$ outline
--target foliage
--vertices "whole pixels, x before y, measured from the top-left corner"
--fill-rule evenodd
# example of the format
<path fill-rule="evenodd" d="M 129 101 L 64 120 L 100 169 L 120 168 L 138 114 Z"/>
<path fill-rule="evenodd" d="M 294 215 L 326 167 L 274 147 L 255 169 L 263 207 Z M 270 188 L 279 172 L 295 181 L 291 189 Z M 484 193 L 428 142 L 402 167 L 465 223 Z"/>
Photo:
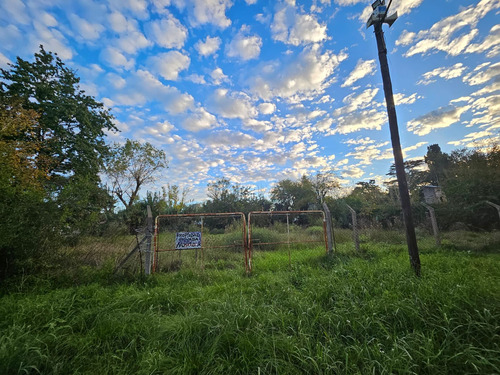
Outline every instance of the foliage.
<path fill-rule="evenodd" d="M 10 66 L 10 70 L 0 69 L 0 97 L 4 100 L 14 100 L 19 101 L 23 109 L 35 111 L 39 117 L 33 125 L 33 131 L 25 135 L 27 141 L 39 147 L 38 156 L 34 159 L 36 167 L 41 170 L 48 170 L 52 189 L 59 189 L 74 174 L 95 177 L 99 171 L 103 158 L 107 154 L 108 148 L 104 141 L 105 130 L 117 130 L 112 122 L 112 117 L 104 107 L 92 97 L 85 94 L 78 85 L 79 79 L 71 69 L 67 68 L 57 55 L 47 52 L 40 45 L 40 51 L 35 54 L 35 62 L 28 62 L 18 57 L 15 64 Z"/>
<path fill-rule="evenodd" d="M 155 181 L 157 173 L 163 169 L 168 167 L 165 152 L 156 148 L 148 142 L 143 143 L 127 139 L 124 145 L 114 144 L 109 157 L 106 161 L 105 172 L 111 183 L 111 189 L 113 193 L 127 209 L 131 208 L 134 203 L 138 200 L 140 188 L 144 185 Z"/>
<path fill-rule="evenodd" d="M 2 222 L 0 240 L 0 277 L 30 264 L 30 260 L 40 256 L 49 250 L 53 250 L 60 241 L 67 240 L 68 236 L 92 228 L 99 219 L 99 215 L 107 206 L 109 198 L 100 186 L 98 173 L 109 147 L 104 142 L 105 130 L 115 130 L 111 116 L 105 108 L 92 97 L 85 94 L 78 86 L 79 78 L 55 55 L 40 48 L 33 63 L 19 58 L 7 69 L 0 69 L 0 218 Z"/>
<path fill-rule="evenodd" d="M 271 191 L 271 199 L 277 211 L 302 210 L 307 210 L 313 206 L 311 205 L 317 205 L 317 196 L 313 188 L 312 181 L 305 175 L 298 181 L 293 181 L 289 179 L 281 180 L 275 185 Z"/>
<path fill-rule="evenodd" d="M 220 179 L 208 184 L 207 190 L 207 194 L 210 199 L 205 202 L 200 209 L 203 212 L 217 213 L 215 212 L 243 212 L 247 213 L 253 211 L 270 210 L 270 202 L 261 195 L 255 194 L 252 188 L 248 186 L 243 186 L 237 183 L 233 183 L 228 179 L 222 178 Z"/>

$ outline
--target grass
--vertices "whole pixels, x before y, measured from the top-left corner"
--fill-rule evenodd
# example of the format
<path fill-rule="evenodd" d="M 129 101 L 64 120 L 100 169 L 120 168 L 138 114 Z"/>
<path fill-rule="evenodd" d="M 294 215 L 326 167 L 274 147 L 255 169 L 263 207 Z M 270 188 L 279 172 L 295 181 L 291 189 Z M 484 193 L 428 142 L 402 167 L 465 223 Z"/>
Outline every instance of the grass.
<path fill-rule="evenodd" d="M 364 374 L 500 374 L 500 259 L 495 234 L 487 241 L 484 234 L 475 238 L 444 237 L 442 249 L 434 248 L 432 238 L 421 240 L 422 277 L 418 280 L 411 271 L 406 250 L 396 237 L 391 241 L 373 243 L 368 236 L 363 242 L 361 254 L 353 254 L 352 243 L 339 241 L 336 256 L 326 257 L 322 247 L 314 251 L 300 253 L 289 268 L 287 251 L 268 252 L 255 259 L 255 273 L 246 277 L 241 268 L 182 268 L 176 272 L 157 274 L 150 278 L 131 281 L 113 279 L 106 270 L 83 269 L 88 273 L 79 287 L 67 282 L 61 284 L 41 278 L 22 288 L 11 287 L 0 299 L 0 374 Z"/>

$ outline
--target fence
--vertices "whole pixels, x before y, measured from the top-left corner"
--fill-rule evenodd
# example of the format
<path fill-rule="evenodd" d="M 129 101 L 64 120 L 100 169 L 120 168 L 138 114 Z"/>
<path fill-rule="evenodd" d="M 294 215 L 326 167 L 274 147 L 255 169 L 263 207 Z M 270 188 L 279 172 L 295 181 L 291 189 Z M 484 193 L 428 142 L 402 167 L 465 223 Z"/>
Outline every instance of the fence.
<path fill-rule="evenodd" d="M 246 221 L 244 213 L 237 212 L 233 213 L 215 213 L 193 214 L 161 215 L 157 216 L 155 228 L 153 271 L 165 271 L 176 270 L 182 267 L 211 268 L 236 268 L 243 267 L 247 271 L 248 257 L 246 235 Z"/>
<path fill-rule="evenodd" d="M 251 273 L 255 263 L 257 268 L 272 268 L 286 266 L 291 266 L 294 262 L 313 255 L 322 255 L 328 252 L 328 239 L 325 213 L 321 211 L 260 211 L 248 213 L 248 226 L 249 260 L 248 269 Z"/>

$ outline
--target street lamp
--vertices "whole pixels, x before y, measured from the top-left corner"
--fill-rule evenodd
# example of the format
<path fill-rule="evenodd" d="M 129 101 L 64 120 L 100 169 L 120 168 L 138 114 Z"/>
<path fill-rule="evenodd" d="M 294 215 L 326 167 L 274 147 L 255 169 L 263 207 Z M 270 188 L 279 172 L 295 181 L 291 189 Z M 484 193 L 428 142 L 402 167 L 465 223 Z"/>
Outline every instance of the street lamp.
<path fill-rule="evenodd" d="M 393 94 L 392 86 L 387 58 L 387 50 L 382 29 L 383 22 L 389 24 L 389 28 L 394 23 L 397 18 L 397 12 L 388 17 L 387 14 L 392 1 L 390 0 L 389 5 L 385 7 L 385 0 L 377 0 L 372 4 L 373 12 L 367 22 L 366 27 L 368 28 L 373 25 L 376 38 L 384 91 L 387 108 L 390 131 L 396 171 L 397 178 L 405 227 L 410 263 L 417 276 L 420 276 L 421 265 L 411 210 L 410 196 L 408 190 L 402 153 Z"/>

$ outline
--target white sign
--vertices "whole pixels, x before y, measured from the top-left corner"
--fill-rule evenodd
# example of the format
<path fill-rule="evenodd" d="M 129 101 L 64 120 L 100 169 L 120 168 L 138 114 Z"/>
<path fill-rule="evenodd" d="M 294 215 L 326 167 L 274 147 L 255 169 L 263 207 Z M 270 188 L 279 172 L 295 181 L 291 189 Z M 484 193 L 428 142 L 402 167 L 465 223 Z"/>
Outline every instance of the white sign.
<path fill-rule="evenodd" d="M 194 249 L 201 248 L 201 232 L 176 232 L 176 241 L 175 248 L 179 250 L 186 249 Z"/>

